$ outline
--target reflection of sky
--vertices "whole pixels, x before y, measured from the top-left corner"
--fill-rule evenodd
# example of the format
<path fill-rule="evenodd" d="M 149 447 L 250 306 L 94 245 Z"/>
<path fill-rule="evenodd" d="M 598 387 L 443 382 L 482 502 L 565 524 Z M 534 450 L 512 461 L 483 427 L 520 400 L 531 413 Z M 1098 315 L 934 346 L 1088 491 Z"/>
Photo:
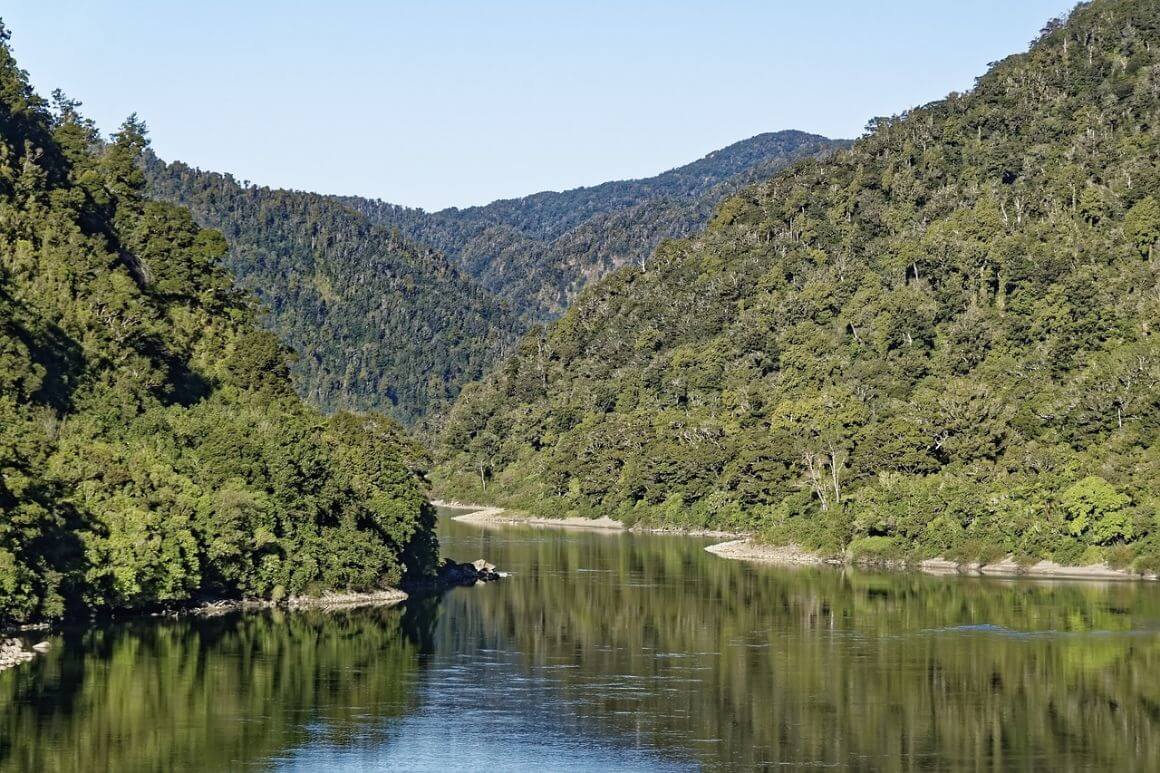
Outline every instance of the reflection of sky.
<path fill-rule="evenodd" d="M 602 771 L 736 769 L 781 765 L 863 767 L 868 755 L 895 762 L 938 759 L 955 768 L 981 762 L 1038 769 L 1111 760 L 1123 749 L 1125 762 L 1148 758 L 1156 728 L 1135 702 L 1149 690 L 1137 687 L 1136 674 L 1151 667 L 1155 650 L 1133 648 L 1155 638 L 1156 587 L 1059 585 L 749 565 L 709 556 L 698 539 L 513 527 L 486 529 L 440 521 L 443 554 L 461 562 L 486 557 L 512 576 L 499 584 L 452 590 L 430 612 L 418 670 L 409 679 L 407 706 L 359 707 L 362 724 L 345 737 L 326 725 L 311 726 L 310 740 L 265 762 L 281 770 L 597 770 Z M 1134 745 L 1101 745 L 1092 723 L 1114 722 Z M 995 754 L 987 743 L 993 716 L 1004 716 L 1001 733 L 1014 744 Z M 1081 708 L 1046 726 L 1040 719 L 1062 700 Z M 916 751 L 894 744 L 902 737 L 913 739 Z"/>
<path fill-rule="evenodd" d="M 605 701 L 634 702 L 659 686 L 637 674 L 574 674 L 581 683 L 565 695 L 556 683 L 560 670 L 579 669 L 577 664 L 550 656 L 536 663 L 488 625 L 488 634 L 476 628 L 478 612 L 471 608 L 474 593 L 514 592 L 514 586 L 457 589 L 445 596 L 437 625 L 435 653 L 427 655 L 416 686 L 419 709 L 398 720 L 380 722 L 354 738 L 336 739 L 327 735 L 327 727 L 317 727 L 316 740 L 269 761 L 282 771 L 364 770 L 371 771 L 476 770 L 486 768 L 505 771 L 682 771 L 699 769 L 697 761 L 674 761 L 671 737 L 664 754 L 647 745 L 649 738 L 626 729 L 638 723 L 628 721 L 618 726 L 598 720 Z M 525 565 L 520 548 L 563 538 L 561 532 L 508 529 L 498 532 L 470 528 L 447 531 L 445 522 L 440 536 L 444 553 L 462 561 L 481 556 L 505 561 L 500 568 L 527 577 L 533 572 L 567 581 L 576 581 L 557 567 Z M 613 570 L 598 566 L 586 572 L 593 582 L 607 582 L 596 576 Z M 617 539 L 617 535 L 584 535 L 573 539 Z"/>
<path fill-rule="evenodd" d="M 93 770 L 436 770 L 745 770 L 833 766 L 861 769 L 1155 770 L 1160 748 L 1156 674 L 1160 672 L 1160 584 L 1043 583 L 748 565 L 710 555 L 696 539 L 518 528 L 493 530 L 440 523 L 444 553 L 459 562 L 484 557 L 513 574 L 505 581 L 411 602 L 400 609 L 230 615 L 214 619 L 142 620 L 68 633 L 33 665 L 0 674 L 0 770 L 72 770 L 84 759 Z"/>
<path fill-rule="evenodd" d="M 421 708 L 405 718 L 338 743 L 326 740 L 326 730 L 319 727 L 318 740 L 268 762 L 281 771 L 427 771 L 492 769 L 506 771 L 681 771 L 698 769 L 696 762 L 677 763 L 664 758 L 627 735 L 596 736 L 577 726 L 577 706 L 555 694 L 544 678 L 520 672 L 518 652 L 481 649 L 474 653 L 443 653 L 435 655 L 418 688 Z"/>

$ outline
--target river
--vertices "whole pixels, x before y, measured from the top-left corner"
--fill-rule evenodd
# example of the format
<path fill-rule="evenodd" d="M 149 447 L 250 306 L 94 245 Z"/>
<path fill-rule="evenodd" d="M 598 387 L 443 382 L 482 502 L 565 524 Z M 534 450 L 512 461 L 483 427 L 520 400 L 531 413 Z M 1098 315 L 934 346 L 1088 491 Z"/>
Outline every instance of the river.
<path fill-rule="evenodd" d="M 440 519 L 443 553 L 461 561 L 485 557 L 512 574 L 505 580 L 385 609 L 230 614 L 211 619 L 147 619 L 66 631 L 51 638 L 53 649 L 30 664 L 0 674 L 0 771 L 326 770 L 777 770 L 812 767 L 864 770 L 1152 770 L 1160 763 L 1160 588 L 1154 584 L 1017 581 L 748 565 L 711 556 L 701 539 L 522 527 L 484 528 Z"/>

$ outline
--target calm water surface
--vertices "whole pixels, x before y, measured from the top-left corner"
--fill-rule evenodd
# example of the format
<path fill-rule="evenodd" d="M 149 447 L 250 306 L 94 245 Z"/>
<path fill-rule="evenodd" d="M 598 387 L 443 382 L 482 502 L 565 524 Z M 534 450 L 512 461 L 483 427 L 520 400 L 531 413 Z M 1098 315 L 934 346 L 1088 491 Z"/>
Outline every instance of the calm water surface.
<path fill-rule="evenodd" d="M 0 769 L 32 771 L 321 770 L 653 770 L 834 768 L 856 770 L 1160 770 L 1160 589 L 1153 585 L 1013 582 L 751 566 L 706 554 L 703 540 L 521 528 L 484 529 L 443 520 L 443 552 L 461 561 L 485 557 L 513 573 L 508 580 L 384 610 L 229 615 L 210 620 L 146 620 L 59 635 L 51 652 L 28 666 L 0 674 Z"/>

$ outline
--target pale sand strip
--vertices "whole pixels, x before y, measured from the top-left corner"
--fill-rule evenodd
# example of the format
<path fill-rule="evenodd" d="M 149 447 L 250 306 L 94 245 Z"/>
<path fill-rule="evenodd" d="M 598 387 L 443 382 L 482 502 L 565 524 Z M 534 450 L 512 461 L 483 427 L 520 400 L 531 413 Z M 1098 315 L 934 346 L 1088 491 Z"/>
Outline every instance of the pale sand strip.
<path fill-rule="evenodd" d="M 748 539 L 737 539 L 707 546 L 706 551 L 725 558 L 762 563 L 806 565 L 834 564 L 841 563 L 834 559 L 829 559 L 794 545 L 775 546 L 756 543 Z"/>
<path fill-rule="evenodd" d="M 1021 566 L 1008 557 L 1000 561 L 985 565 L 976 563 L 960 564 L 942 558 L 930 559 L 922 562 L 919 567 L 922 571 L 932 574 L 961 574 L 997 577 L 1016 577 L 1103 580 L 1158 580 L 1155 574 L 1144 575 L 1126 570 L 1117 569 L 1101 564 L 1095 564 L 1084 566 L 1067 566 L 1045 560 L 1029 566 Z"/>
<path fill-rule="evenodd" d="M 452 520 L 479 525 L 522 525 L 553 528 L 592 529 L 608 531 L 625 531 L 624 523 L 608 517 L 593 519 L 575 517 L 556 519 L 540 518 L 508 511 L 503 508 L 437 500 L 433 500 L 432 504 L 436 506 L 473 510 L 471 512 L 452 517 Z"/>
<path fill-rule="evenodd" d="M 994 577 L 1051 579 L 1108 580 L 1125 581 L 1158 579 L 1157 574 L 1143 575 L 1102 565 L 1066 566 L 1048 561 L 1041 561 L 1033 565 L 1022 567 L 1009 558 L 990 564 L 961 564 L 941 558 L 925 560 L 914 567 L 925 573 L 940 575 L 968 575 Z M 840 565 L 848 562 L 834 558 L 827 558 L 792 545 L 784 546 L 766 545 L 743 539 L 707 546 L 707 551 L 726 558 L 773 564 L 825 564 Z M 882 567 L 894 569 L 909 568 L 898 562 Z"/>
<path fill-rule="evenodd" d="M 1065 566 L 1044 560 L 1027 567 L 1020 566 L 1009 558 L 990 564 L 960 564 L 946 559 L 937 558 L 926 560 L 912 567 L 898 562 L 877 566 L 890 569 L 917 569 L 927 574 L 1049 579 L 1109 580 L 1125 581 L 1158 579 L 1158 575 L 1143 575 L 1102 565 Z M 707 546 L 704 550 L 724 558 L 762 563 L 789 565 L 843 565 L 849 562 L 842 559 L 825 557 L 794 545 L 769 545 L 757 543 L 743 536 L 724 532 L 665 529 L 645 529 L 633 527 L 634 532 L 664 533 L 735 538 L 728 541 Z M 457 521 L 484 526 L 519 525 L 570 529 L 591 529 L 607 531 L 625 531 L 624 524 L 612 518 L 586 519 L 577 517 L 558 519 L 542 518 L 511 512 L 499 507 L 433 500 L 433 505 L 472 510 L 452 519 Z"/>
<path fill-rule="evenodd" d="M 431 500 L 434 506 L 472 510 L 468 513 L 451 517 L 456 521 L 485 526 L 518 525 L 570 529 L 592 529 L 606 531 L 625 531 L 637 533 L 738 539 L 747 535 L 719 530 L 688 529 L 677 527 L 666 527 L 652 528 L 639 525 L 627 528 L 623 522 L 606 516 L 594 519 L 580 517 L 558 518 L 547 518 L 509 511 L 501 507 L 488 506 L 439 500 Z"/>

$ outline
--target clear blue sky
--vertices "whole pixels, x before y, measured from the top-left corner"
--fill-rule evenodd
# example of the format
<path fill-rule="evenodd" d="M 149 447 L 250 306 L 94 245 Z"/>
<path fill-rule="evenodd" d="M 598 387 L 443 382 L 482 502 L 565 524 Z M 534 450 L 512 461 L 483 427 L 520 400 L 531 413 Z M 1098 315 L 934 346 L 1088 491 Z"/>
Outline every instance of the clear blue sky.
<path fill-rule="evenodd" d="M 430 209 L 656 173 L 762 131 L 796 128 L 837 137 L 856 137 L 871 116 L 891 114 L 969 87 L 989 62 L 1023 49 L 1048 19 L 1070 10 L 1071 0 L 797 0 L 793 2 L 729 0 L 564 0 L 451 2 L 204 0 L 196 2 L 102 0 L 8 0 L 0 12 L 12 32 L 16 55 L 43 95 L 63 87 L 106 132 L 135 110 L 148 124 L 158 154 L 268 185 L 371 196 Z"/>

